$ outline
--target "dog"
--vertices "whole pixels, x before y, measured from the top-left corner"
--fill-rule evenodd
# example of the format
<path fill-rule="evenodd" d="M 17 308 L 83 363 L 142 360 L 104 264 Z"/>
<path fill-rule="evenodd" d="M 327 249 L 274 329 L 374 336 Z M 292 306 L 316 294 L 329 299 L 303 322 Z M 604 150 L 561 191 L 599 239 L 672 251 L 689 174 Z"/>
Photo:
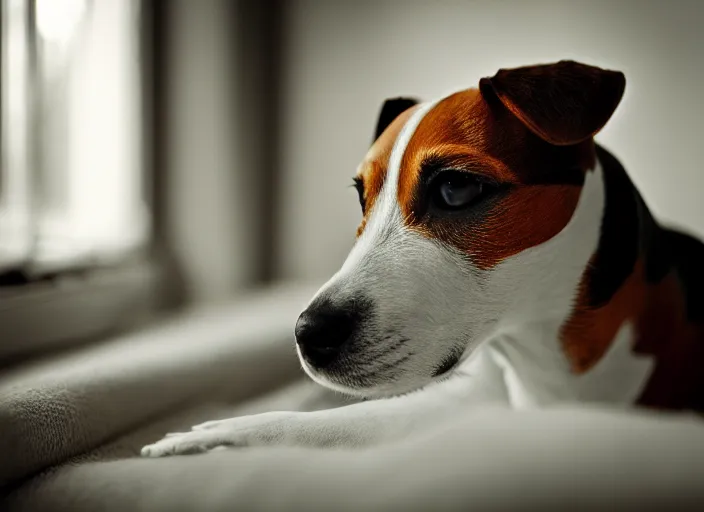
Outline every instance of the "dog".
<path fill-rule="evenodd" d="M 154 457 L 203 451 L 216 447 L 273 444 L 358 447 L 410 435 L 475 404 L 496 404 L 517 409 L 548 406 L 566 401 L 704 412 L 704 245 L 689 235 L 659 226 L 617 159 L 593 140 L 619 106 L 626 85 L 623 73 L 571 61 L 501 70 L 493 77 L 480 79 L 479 86 L 425 104 L 405 97 L 388 100 L 381 109 L 374 140 L 355 177 L 363 217 L 352 250 L 340 270 L 318 291 L 295 325 L 296 346 L 304 370 L 316 383 L 363 400 L 343 407 L 309 412 L 276 412 L 208 422 L 145 447 L 141 454 Z"/>

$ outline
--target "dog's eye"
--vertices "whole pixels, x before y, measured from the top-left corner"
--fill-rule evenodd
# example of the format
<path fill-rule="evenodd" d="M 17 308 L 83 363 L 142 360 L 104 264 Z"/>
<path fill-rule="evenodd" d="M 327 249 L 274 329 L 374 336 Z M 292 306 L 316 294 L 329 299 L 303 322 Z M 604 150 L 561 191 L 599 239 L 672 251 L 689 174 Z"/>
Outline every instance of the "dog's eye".
<path fill-rule="evenodd" d="M 431 181 L 430 186 L 431 201 L 435 207 L 445 210 L 457 210 L 465 208 L 475 203 L 480 196 L 485 192 L 486 185 L 471 175 L 467 173 L 456 171 L 443 171 Z"/>
<path fill-rule="evenodd" d="M 365 210 L 364 187 L 362 179 L 358 177 L 353 177 L 353 185 L 358 192 L 359 200 L 360 204 L 363 214 Z"/>

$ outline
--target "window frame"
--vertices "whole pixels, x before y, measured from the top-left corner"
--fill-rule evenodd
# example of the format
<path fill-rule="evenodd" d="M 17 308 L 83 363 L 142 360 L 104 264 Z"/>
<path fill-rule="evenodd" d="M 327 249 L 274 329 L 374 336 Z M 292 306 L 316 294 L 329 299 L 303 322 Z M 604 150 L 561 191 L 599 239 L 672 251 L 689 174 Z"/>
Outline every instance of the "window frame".
<path fill-rule="evenodd" d="M 119 260 L 106 262 L 80 261 L 54 268 L 34 268 L 26 264 L 0 270 L 0 330 L 3 334 L 3 341 L 0 345 L 0 365 L 66 346 L 97 338 L 114 331 L 127 328 L 183 304 L 184 294 L 179 266 L 175 262 L 163 233 L 163 187 L 166 181 L 165 121 L 164 76 L 165 60 L 167 0 L 140 0 L 139 36 L 143 134 L 142 153 L 147 207 L 152 211 L 152 237 L 146 246 L 121 256 Z M 28 0 L 33 7 L 34 0 Z"/>

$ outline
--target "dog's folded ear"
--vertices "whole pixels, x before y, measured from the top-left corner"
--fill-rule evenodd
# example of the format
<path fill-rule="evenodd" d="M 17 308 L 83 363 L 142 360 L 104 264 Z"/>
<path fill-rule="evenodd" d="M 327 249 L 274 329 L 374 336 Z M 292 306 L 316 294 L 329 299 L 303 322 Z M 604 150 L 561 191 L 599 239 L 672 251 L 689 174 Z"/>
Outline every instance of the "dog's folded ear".
<path fill-rule="evenodd" d="M 378 119 L 373 141 L 375 141 L 394 120 L 402 113 L 408 109 L 418 104 L 420 101 L 414 98 L 400 97 L 397 98 L 387 99 L 382 106 Z"/>
<path fill-rule="evenodd" d="M 480 79 L 480 90 L 484 98 L 490 103 L 497 100 L 533 132 L 544 140 L 554 145 L 573 145 L 594 136 L 608 121 L 620 102 L 625 88 L 625 77 L 622 73 L 566 60 L 551 64 L 499 70 L 494 77 Z"/>

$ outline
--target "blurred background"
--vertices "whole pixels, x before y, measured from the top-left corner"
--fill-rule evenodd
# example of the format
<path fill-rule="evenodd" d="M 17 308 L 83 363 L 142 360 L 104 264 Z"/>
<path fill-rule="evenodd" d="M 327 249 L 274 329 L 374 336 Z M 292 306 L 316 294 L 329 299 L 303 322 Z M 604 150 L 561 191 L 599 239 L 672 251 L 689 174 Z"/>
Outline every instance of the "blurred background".
<path fill-rule="evenodd" d="M 339 268 L 352 245 L 361 214 L 351 179 L 370 144 L 381 105 L 388 97 L 411 96 L 429 100 L 469 86 L 503 68 L 572 59 L 626 73 L 625 99 L 597 139 L 620 159 L 657 217 L 704 237 L 704 142 L 703 0 L 69 0 L 0 0 L 0 510 L 148 510 L 205 510 L 220 481 L 236 501 L 249 493 L 270 504 L 289 492 L 314 499 L 325 486 L 300 468 L 334 468 L 306 460 L 290 466 L 291 483 L 278 487 L 259 477 L 281 478 L 285 466 L 255 468 L 255 459 L 235 458 L 243 471 L 210 463 L 179 469 L 179 458 L 164 462 L 159 471 L 134 459 L 143 445 L 206 420 L 269 410 L 308 410 L 326 406 L 323 388 L 303 380 L 293 341 L 294 321 L 316 289 Z M 641 505 L 665 486 L 679 500 L 701 487 L 682 453 L 696 459 L 700 439 L 669 430 L 658 440 L 635 428 L 599 428 L 568 421 L 564 436 L 517 437 L 532 430 L 512 431 L 510 455 L 526 457 L 524 466 L 493 452 L 506 443 L 468 441 L 487 452 L 488 467 L 473 455 L 457 458 L 470 466 L 442 465 L 449 478 L 428 478 L 425 460 L 389 471 L 397 483 L 414 482 L 398 496 L 414 497 L 436 481 L 440 489 L 431 504 L 442 506 L 451 495 L 445 483 L 477 469 L 512 479 L 510 484 L 467 486 L 464 477 L 457 481 L 468 497 L 476 491 L 512 499 L 551 494 L 571 504 L 608 500 L 619 489 Z M 12 509 L 2 501 L 11 483 L 15 497 L 26 506 Z M 385 490 L 401 488 L 369 473 L 358 473 Z M 354 502 L 360 492 L 344 477 Z M 675 477 L 656 478 L 656 469 Z M 524 424 L 502 420 L 496 426 Z M 593 466 L 601 455 L 605 468 Z M 649 458 L 663 464 L 639 464 Z"/>
<path fill-rule="evenodd" d="M 350 179 L 369 144 L 383 99 L 406 94 L 428 99 L 477 84 L 480 77 L 493 75 L 497 69 L 569 58 L 625 72 L 628 83 L 623 103 L 598 139 L 620 158 L 658 218 L 704 236 L 704 204 L 701 200 L 704 118 L 701 96 L 704 7 L 700 1 L 514 0 L 435 1 L 193 0 L 2 0 L 0 230 L 0 305 L 32 298 L 31 308 L 3 319 L 23 346 L 6 340 L 5 354 L 44 347 L 60 338 L 88 336 L 149 309 L 223 300 L 273 282 L 295 280 L 322 282 L 337 269 L 352 245 L 360 214 Z M 45 322 L 35 322 L 40 308 L 46 308 Z"/>

